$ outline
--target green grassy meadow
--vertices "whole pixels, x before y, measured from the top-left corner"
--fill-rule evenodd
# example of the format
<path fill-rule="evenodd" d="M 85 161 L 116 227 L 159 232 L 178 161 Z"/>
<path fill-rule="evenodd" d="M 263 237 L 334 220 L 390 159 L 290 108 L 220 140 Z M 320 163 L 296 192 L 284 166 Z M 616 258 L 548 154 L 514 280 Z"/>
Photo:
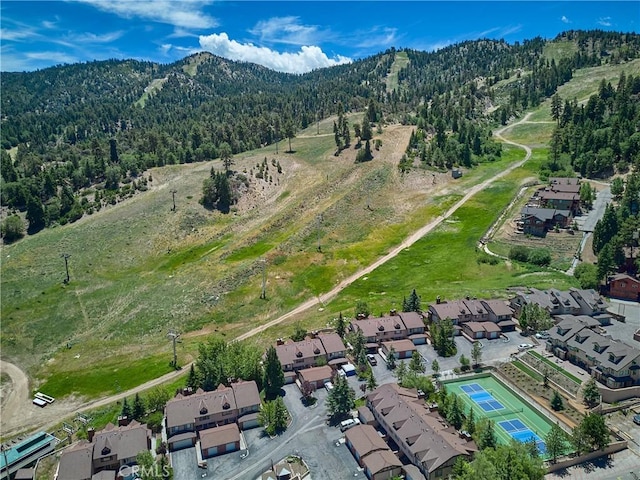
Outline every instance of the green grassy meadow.
<path fill-rule="evenodd" d="M 2 355 L 27 369 L 38 388 L 59 398 L 69 394 L 91 398 L 124 390 L 168 372 L 172 355 L 166 332 L 173 327 L 184 335 L 177 352 L 180 365 L 195 359 L 198 343 L 213 333 L 231 339 L 294 308 L 306 300 L 331 290 L 336 283 L 375 261 L 423 225 L 444 213 L 472 186 L 492 176 L 523 157 L 524 150 L 505 145 L 501 160 L 480 165 L 435 193 L 422 186 L 432 175 L 419 169 L 400 177 L 395 162 L 389 160 L 395 153 L 384 135 L 379 160 L 355 166 L 348 154 L 335 157 L 330 119 L 309 127 L 292 140 L 293 153 L 283 153 L 289 142 L 280 142 L 278 156 L 273 146 L 236 156 L 236 170 L 248 171 L 265 157 L 278 159 L 285 172 L 270 184 L 257 182 L 256 191 L 262 195 L 250 209 L 225 215 L 207 211 L 197 204 L 203 179 L 217 162 L 172 166 L 152 170 L 151 190 L 70 225 L 49 229 L 2 249 Z M 324 325 L 340 311 L 350 315 L 357 300 L 366 300 L 374 313 L 401 307 L 403 297 L 416 288 L 425 305 L 439 295 L 447 300 L 464 296 L 506 297 L 508 287 L 526 286 L 566 288 L 573 285 L 573 279 L 562 274 L 518 265 L 481 263 L 476 244 L 527 179 L 534 177 L 546 154 L 539 148 L 528 163 L 469 200 L 454 216 L 397 257 L 347 288 L 320 311 L 315 309 L 257 337 L 264 345 L 290 331 L 295 320 L 313 329 Z M 533 144 L 544 143 L 548 131 L 546 123 L 512 128 L 506 136 Z M 71 282 L 64 286 L 64 262 L 60 255 L 68 252 Z M 260 299 L 263 259 L 267 277 L 267 300 Z M 177 212 L 171 212 L 171 190 L 176 189 Z M 395 135 L 408 135 L 410 127 Z"/>

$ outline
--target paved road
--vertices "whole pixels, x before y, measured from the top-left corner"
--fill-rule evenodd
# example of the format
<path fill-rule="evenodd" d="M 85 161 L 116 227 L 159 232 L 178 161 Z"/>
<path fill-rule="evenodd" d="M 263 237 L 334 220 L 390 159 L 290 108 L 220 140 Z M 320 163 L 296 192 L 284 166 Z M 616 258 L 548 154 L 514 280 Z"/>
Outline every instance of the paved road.
<path fill-rule="evenodd" d="M 370 273 L 377 268 L 395 257 L 403 250 L 411 246 L 451 216 L 471 198 L 476 194 L 524 164 L 530 158 L 532 153 L 529 147 L 504 138 L 503 133 L 507 130 L 521 123 L 526 123 L 532 113 L 529 113 L 519 121 L 501 128 L 494 132 L 495 136 L 505 143 L 524 149 L 526 153 L 524 158 L 480 184 L 473 187 L 455 204 L 443 215 L 438 217 L 412 234 L 399 245 L 367 267 L 345 279 L 338 284 L 330 291 L 319 296 L 308 300 L 287 313 L 267 323 L 257 327 L 239 336 L 235 340 L 239 341 L 249 338 L 285 321 L 317 305 L 322 305 L 335 297 L 345 288 L 360 278 Z M 187 372 L 192 364 L 188 364 L 180 372 L 172 372 L 129 390 L 115 395 L 86 403 L 78 407 L 69 408 L 68 415 L 107 405 L 111 403 L 136 394 L 154 386 L 173 380 L 177 377 Z M 61 413 L 54 422 L 45 423 L 49 420 L 38 419 L 31 419 L 29 423 L 12 425 L 12 430 L 36 428 L 50 428 L 56 425 L 65 414 Z M 19 411 L 7 411 L 2 413 L 11 416 Z M 62 402 L 58 404 L 58 408 L 62 408 Z M 23 401 L 29 401 L 27 396 Z"/>
<path fill-rule="evenodd" d="M 593 232 L 597 221 L 603 217 L 605 211 L 606 205 L 612 201 L 612 197 L 610 187 L 607 187 L 600 191 L 599 191 L 593 204 L 593 208 L 585 216 L 576 217 L 576 221 L 578 224 L 580 230 L 584 232 Z"/>

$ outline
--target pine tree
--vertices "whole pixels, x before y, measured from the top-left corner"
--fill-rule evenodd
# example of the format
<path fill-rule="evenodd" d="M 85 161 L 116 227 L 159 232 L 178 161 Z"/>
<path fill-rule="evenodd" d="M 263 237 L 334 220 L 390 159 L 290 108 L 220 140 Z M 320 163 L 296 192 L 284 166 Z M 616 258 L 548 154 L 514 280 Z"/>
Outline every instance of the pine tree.
<path fill-rule="evenodd" d="M 590 408 L 592 408 L 598 404 L 600 400 L 600 393 L 595 380 L 592 376 L 587 382 L 584 387 L 583 392 L 583 400 L 585 404 Z"/>
<path fill-rule="evenodd" d="M 347 415 L 355 406 L 355 392 L 349 385 L 346 378 L 338 375 L 335 380 L 334 388 L 330 391 L 327 402 L 327 408 L 330 415 L 335 418 L 339 418 Z"/>
<path fill-rule="evenodd" d="M 126 417 L 130 419 L 132 418 L 132 409 L 127 400 L 126 397 L 123 400 L 121 415 L 122 417 Z"/>
<path fill-rule="evenodd" d="M 450 406 L 447 413 L 447 419 L 450 424 L 458 431 L 462 426 L 463 420 L 462 409 L 460 405 L 460 401 L 456 395 L 452 393 L 453 397 Z"/>
<path fill-rule="evenodd" d="M 552 462 L 555 463 L 558 457 L 564 452 L 567 441 L 567 436 L 564 431 L 560 427 L 557 421 L 551 429 L 547 434 L 544 439 L 546 447 L 547 452 L 552 458 Z"/>
<path fill-rule="evenodd" d="M 395 350 L 393 346 L 391 346 L 386 357 L 386 361 L 387 367 L 389 370 L 393 370 L 397 367 L 396 366 Z M 404 365 L 403 361 L 401 364 Z"/>
<path fill-rule="evenodd" d="M 482 431 L 480 436 L 478 445 L 481 450 L 488 448 L 495 448 L 497 444 L 497 438 L 495 433 L 494 424 L 492 420 L 487 420 Z"/>
<path fill-rule="evenodd" d="M 562 398 L 556 390 L 555 389 L 551 400 L 550 403 L 551 406 L 554 411 L 559 411 L 564 409 L 563 399 Z"/>
<path fill-rule="evenodd" d="M 562 108 L 563 104 L 559 94 L 556 93 L 552 98 L 551 103 L 551 118 L 555 121 L 559 123 L 562 113 Z"/>
<path fill-rule="evenodd" d="M 409 365 L 409 370 L 410 370 L 417 373 L 420 372 L 424 372 L 425 368 L 422 363 L 422 359 L 418 351 L 413 351 L 411 359 Z"/>
<path fill-rule="evenodd" d="M 27 200 L 27 209 L 26 218 L 29 223 L 28 232 L 31 234 L 35 233 L 41 230 L 45 227 L 45 215 L 44 208 L 40 200 L 30 195 Z"/>
<path fill-rule="evenodd" d="M 432 366 L 433 374 L 436 378 L 439 374 L 440 368 L 438 361 L 437 363 L 437 359 L 434 359 L 432 362 Z"/>
<path fill-rule="evenodd" d="M 136 420 L 140 420 L 146 413 L 145 406 L 143 401 L 141 397 L 136 393 L 132 409 L 132 417 Z"/>
<path fill-rule="evenodd" d="M 224 142 L 219 145 L 218 152 L 219 156 L 225 170 L 225 174 L 229 174 L 231 168 L 234 163 L 233 158 L 233 154 L 231 146 L 226 142 Z"/>
<path fill-rule="evenodd" d="M 369 391 L 372 391 L 376 389 L 378 385 L 374 374 L 372 370 L 369 370 L 369 375 L 368 377 L 366 386 Z"/>
<path fill-rule="evenodd" d="M 267 350 L 264 365 L 264 369 L 263 384 L 266 397 L 271 399 L 279 396 L 281 390 L 285 382 L 281 363 L 279 361 L 275 347 L 272 345 Z"/>
<path fill-rule="evenodd" d="M 336 321 L 336 333 L 342 338 L 344 338 L 346 331 L 346 322 L 341 312 L 340 312 L 338 317 Z"/>
<path fill-rule="evenodd" d="M 403 301 L 403 312 L 421 312 L 421 303 L 420 298 L 417 294 L 416 290 L 414 288 L 407 300 Z"/>
<path fill-rule="evenodd" d="M 195 369 L 193 362 L 190 367 L 190 370 L 187 378 L 186 385 L 188 388 L 197 389 L 199 386 L 199 382 Z"/>
<path fill-rule="evenodd" d="M 274 425 L 276 433 L 286 430 L 288 422 L 289 415 L 283 400 L 282 397 L 277 397 L 274 402 Z"/>
<path fill-rule="evenodd" d="M 476 341 L 473 344 L 471 355 L 474 367 L 477 367 L 480 363 L 482 355 L 482 352 L 480 342 Z"/>
<path fill-rule="evenodd" d="M 467 432 L 472 435 L 475 433 L 475 416 L 474 411 L 472 406 L 471 408 L 468 415 L 466 419 L 465 426 Z"/>

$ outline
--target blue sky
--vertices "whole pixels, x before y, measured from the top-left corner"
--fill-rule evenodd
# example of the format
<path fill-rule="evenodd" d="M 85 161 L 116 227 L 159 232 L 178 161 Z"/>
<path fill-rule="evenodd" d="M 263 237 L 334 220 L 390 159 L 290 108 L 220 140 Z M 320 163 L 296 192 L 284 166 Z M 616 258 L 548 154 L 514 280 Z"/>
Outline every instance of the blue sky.
<path fill-rule="evenodd" d="M 170 63 L 196 52 L 205 50 L 230 59 L 255 62 L 277 70 L 299 73 L 371 55 L 393 46 L 431 51 L 464 40 L 482 38 L 504 39 L 510 43 L 537 36 L 550 38 L 567 29 L 600 29 L 637 33 L 640 20 L 640 8 L 637 1 L 618 2 L 600 1 L 491 1 L 408 2 L 386 1 L 330 1 L 326 2 L 296 1 L 270 2 L 266 1 L 174 0 L 101 0 L 47 1 L 3 0 L 0 6 L 0 71 L 29 71 L 59 64 L 109 59 L 136 59 Z"/>

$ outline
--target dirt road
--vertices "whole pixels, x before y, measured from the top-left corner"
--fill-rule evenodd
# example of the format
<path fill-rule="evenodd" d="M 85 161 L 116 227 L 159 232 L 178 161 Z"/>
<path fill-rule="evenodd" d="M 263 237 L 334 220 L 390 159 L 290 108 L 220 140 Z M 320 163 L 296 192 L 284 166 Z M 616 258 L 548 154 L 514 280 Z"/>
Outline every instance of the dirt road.
<path fill-rule="evenodd" d="M 28 379 L 21 370 L 13 365 L 3 361 L 1 370 L 11 374 L 9 368 L 13 367 L 18 382 L 25 386 L 21 389 L 11 393 L 10 397 L 11 403 L 4 407 L 2 413 L 2 434 L 6 436 L 26 429 L 41 428 L 48 429 L 59 423 L 64 416 L 104 406 L 174 379 L 187 372 L 191 364 L 187 365 L 180 371 L 172 372 L 127 391 L 98 400 L 74 405 L 58 401 L 56 412 L 49 406 L 37 411 L 38 415 L 26 415 L 26 411 L 35 411 L 31 404 L 28 395 Z M 502 142 L 525 149 L 526 154 L 524 159 L 469 190 L 464 196 L 443 215 L 438 217 L 412 234 L 399 245 L 367 267 L 345 279 L 328 292 L 308 300 L 289 312 L 269 322 L 240 335 L 236 340 L 244 340 L 299 314 L 317 305 L 323 305 L 331 300 L 346 287 L 396 256 L 403 250 L 409 247 L 435 228 L 452 215 L 474 195 L 525 163 L 531 157 L 531 149 L 527 146 L 505 139 L 502 135 L 506 130 L 518 124 L 528 122 L 529 113 L 519 121 L 501 128 L 494 133 Z M 58 411 L 66 405 L 66 411 Z"/>

